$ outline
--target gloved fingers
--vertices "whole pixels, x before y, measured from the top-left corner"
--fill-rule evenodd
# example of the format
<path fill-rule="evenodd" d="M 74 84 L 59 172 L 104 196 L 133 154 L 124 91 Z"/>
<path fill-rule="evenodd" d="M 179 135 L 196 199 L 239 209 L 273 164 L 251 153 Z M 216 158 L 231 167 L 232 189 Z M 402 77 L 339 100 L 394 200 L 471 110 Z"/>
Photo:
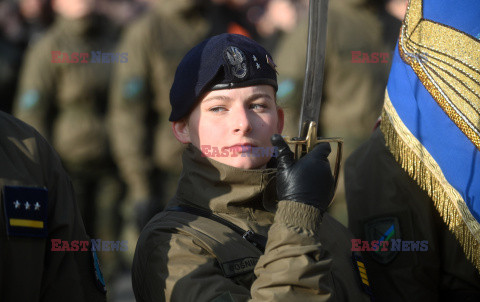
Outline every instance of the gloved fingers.
<path fill-rule="evenodd" d="M 327 160 L 328 156 L 331 152 L 331 148 L 330 143 L 324 142 L 325 143 L 320 143 L 314 146 L 313 150 L 306 155 L 306 156 L 315 158 Z"/>
<path fill-rule="evenodd" d="M 283 170 L 288 168 L 290 166 L 295 162 L 293 153 L 290 149 L 288 145 L 284 140 L 281 135 L 277 134 L 274 134 L 271 138 L 272 145 L 278 149 L 277 163 L 277 167 L 279 170 Z"/>

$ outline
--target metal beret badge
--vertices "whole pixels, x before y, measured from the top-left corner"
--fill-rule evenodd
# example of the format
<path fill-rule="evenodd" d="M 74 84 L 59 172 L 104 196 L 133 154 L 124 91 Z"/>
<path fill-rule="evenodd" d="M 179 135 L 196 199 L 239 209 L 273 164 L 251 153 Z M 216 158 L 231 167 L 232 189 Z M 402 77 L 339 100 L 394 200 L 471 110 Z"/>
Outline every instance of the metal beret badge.
<path fill-rule="evenodd" d="M 228 67 L 231 74 L 235 77 L 240 79 L 244 78 L 247 74 L 247 70 L 246 57 L 244 53 L 238 48 L 234 46 L 230 46 L 225 49 L 224 54 L 224 59 Z"/>

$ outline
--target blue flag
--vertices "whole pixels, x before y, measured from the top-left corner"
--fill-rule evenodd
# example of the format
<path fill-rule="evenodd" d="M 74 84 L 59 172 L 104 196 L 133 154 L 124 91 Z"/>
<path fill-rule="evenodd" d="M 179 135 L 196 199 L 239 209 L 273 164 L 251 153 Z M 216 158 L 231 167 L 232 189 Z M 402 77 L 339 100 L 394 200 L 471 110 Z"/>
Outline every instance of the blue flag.
<path fill-rule="evenodd" d="M 388 147 L 405 171 L 428 193 L 446 224 L 460 242 L 467 256 L 480 272 L 480 58 L 480 1 L 411 0 L 399 37 L 387 86 L 383 111 L 381 129 L 385 136 Z"/>

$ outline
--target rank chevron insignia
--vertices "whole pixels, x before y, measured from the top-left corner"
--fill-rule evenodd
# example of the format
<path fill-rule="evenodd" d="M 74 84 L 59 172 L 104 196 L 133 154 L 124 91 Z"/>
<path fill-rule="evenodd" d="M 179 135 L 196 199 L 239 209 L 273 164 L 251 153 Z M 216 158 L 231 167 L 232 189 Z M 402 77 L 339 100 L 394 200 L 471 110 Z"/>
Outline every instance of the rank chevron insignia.
<path fill-rule="evenodd" d="M 456 3 L 444 0 L 432 1 L 411 0 L 395 52 L 389 80 L 386 91 L 381 126 L 388 148 L 402 167 L 429 195 L 445 223 L 458 239 L 466 255 L 480 272 L 480 72 L 480 42 L 478 38 L 478 21 L 480 17 L 480 1 L 468 1 L 461 7 L 464 11 L 453 14 L 448 12 L 459 8 Z"/>

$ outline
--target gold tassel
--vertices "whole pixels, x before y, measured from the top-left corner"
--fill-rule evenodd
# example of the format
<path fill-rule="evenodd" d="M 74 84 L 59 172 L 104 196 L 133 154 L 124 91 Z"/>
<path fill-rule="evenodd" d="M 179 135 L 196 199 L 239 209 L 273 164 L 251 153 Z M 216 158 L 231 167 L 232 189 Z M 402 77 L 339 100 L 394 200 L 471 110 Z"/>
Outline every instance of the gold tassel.
<path fill-rule="evenodd" d="M 466 256 L 473 264 L 480 273 L 480 245 L 468 228 L 462 217 L 450 196 L 429 169 L 424 164 L 417 154 L 410 149 L 397 133 L 388 114 L 384 106 L 382 113 L 382 120 L 380 128 L 385 137 L 387 147 L 401 166 L 433 200 L 435 206 L 449 229 L 455 236 L 460 243 Z"/>

